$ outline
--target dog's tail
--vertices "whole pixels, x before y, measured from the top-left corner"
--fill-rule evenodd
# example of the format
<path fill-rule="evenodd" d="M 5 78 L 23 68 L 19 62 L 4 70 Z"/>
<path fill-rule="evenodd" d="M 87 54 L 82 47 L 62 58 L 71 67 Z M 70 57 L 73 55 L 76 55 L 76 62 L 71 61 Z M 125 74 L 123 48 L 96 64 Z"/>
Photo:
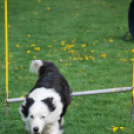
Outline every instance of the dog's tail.
<path fill-rule="evenodd" d="M 43 64 L 42 60 L 35 60 L 31 62 L 30 68 L 30 72 L 31 72 L 35 73 L 39 75 L 39 71 L 41 66 L 43 66 Z"/>

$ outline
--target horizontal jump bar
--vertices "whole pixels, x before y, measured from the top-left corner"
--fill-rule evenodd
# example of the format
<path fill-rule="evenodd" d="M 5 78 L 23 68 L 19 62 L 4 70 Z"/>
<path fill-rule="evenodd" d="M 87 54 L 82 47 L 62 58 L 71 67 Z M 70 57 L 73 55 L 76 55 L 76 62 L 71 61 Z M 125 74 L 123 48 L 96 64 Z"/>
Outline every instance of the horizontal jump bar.
<path fill-rule="evenodd" d="M 72 96 L 79 96 L 88 95 L 101 94 L 110 93 L 123 92 L 127 92 L 132 91 L 133 87 L 119 87 L 121 88 L 116 88 L 102 89 L 94 90 L 79 92 L 74 92 L 73 91 Z M 20 102 L 25 100 L 25 98 L 15 98 L 11 99 L 7 99 L 5 100 L 9 103 L 17 102 Z"/>
<path fill-rule="evenodd" d="M 72 96 L 76 96 L 87 95 L 102 94 L 109 93 L 124 92 L 127 92 L 132 91 L 133 88 L 131 87 L 121 87 L 119 88 L 115 88 L 103 89 L 93 90 L 80 92 L 76 92 L 72 93 Z"/>

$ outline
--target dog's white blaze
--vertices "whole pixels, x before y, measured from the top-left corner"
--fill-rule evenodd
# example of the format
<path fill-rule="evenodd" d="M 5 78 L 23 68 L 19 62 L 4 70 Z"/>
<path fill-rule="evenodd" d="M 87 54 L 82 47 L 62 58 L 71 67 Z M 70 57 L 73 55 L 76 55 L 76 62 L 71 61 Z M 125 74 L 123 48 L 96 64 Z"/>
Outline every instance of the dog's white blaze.
<path fill-rule="evenodd" d="M 45 125 L 47 124 L 47 117 L 49 116 L 50 112 L 48 108 L 43 102 L 39 101 L 35 101 L 35 102 L 29 109 L 29 119 L 31 127 L 30 125 L 30 128 L 32 132 L 34 127 L 38 127 L 39 129 L 38 133 L 41 133 L 43 130 Z M 40 117 L 45 116 L 46 118 L 46 119 L 43 119 Z M 30 115 L 34 116 L 33 117 L 31 120 Z"/>
<path fill-rule="evenodd" d="M 33 91 L 29 94 L 29 98 L 34 98 L 32 99 L 36 101 L 37 100 L 42 100 L 50 97 L 51 99 L 51 97 L 54 98 L 54 101 L 60 101 L 60 97 L 58 93 L 55 92 L 54 88 L 50 89 L 44 88 L 46 87 L 43 87 L 39 88 L 34 89 L 34 91 Z"/>

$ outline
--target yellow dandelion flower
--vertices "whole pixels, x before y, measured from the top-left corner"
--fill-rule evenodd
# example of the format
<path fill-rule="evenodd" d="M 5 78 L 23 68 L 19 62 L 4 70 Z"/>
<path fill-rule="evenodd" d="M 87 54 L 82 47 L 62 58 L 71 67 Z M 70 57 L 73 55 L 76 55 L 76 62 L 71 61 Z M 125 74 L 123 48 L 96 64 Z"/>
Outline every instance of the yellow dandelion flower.
<path fill-rule="evenodd" d="M 74 56 L 73 60 L 77 60 L 76 56 L 75 58 Z"/>
<path fill-rule="evenodd" d="M 118 127 L 114 127 L 113 130 L 113 132 L 116 132 L 118 129 Z"/>
<path fill-rule="evenodd" d="M 80 70 L 79 72 L 81 73 L 83 71 Z"/>
<path fill-rule="evenodd" d="M 34 50 L 40 51 L 40 47 L 34 47 Z"/>
<path fill-rule="evenodd" d="M 73 57 L 69 57 L 70 61 L 72 58 Z"/>
<path fill-rule="evenodd" d="M 48 47 L 53 47 L 50 45 L 48 45 Z"/>
<path fill-rule="evenodd" d="M 99 57 L 106 58 L 106 54 L 101 54 L 103 55 L 99 55 L 101 56 Z"/>
<path fill-rule="evenodd" d="M 81 47 L 86 47 L 86 44 L 82 44 Z"/>
<path fill-rule="evenodd" d="M 91 53 L 94 53 L 94 50 L 91 50 Z"/>
<path fill-rule="evenodd" d="M 113 42 L 113 39 L 109 39 L 110 42 Z"/>
<path fill-rule="evenodd" d="M 127 60 L 123 59 L 122 59 L 125 63 Z"/>
<path fill-rule="evenodd" d="M 57 50 L 53 50 L 56 52 L 57 52 Z"/>
<path fill-rule="evenodd" d="M 61 44 L 63 46 L 64 46 L 66 41 L 62 41 Z"/>
<path fill-rule="evenodd" d="M 22 96 L 19 98 L 24 98 L 24 96 Z"/>
<path fill-rule="evenodd" d="M 120 127 L 121 130 L 125 129 L 123 128 L 125 127 Z"/>
<path fill-rule="evenodd" d="M 66 47 L 68 47 L 68 44 L 66 44 Z"/>
<path fill-rule="evenodd" d="M 106 41 L 106 39 L 102 39 L 105 41 Z"/>
<path fill-rule="evenodd" d="M 73 42 L 73 43 L 77 40 L 75 39 L 71 41 Z"/>
<path fill-rule="evenodd" d="M 125 62 L 128 60 L 122 59 L 118 59 Z"/>
<path fill-rule="evenodd" d="M 28 38 L 29 37 L 32 35 L 28 34 Z"/>
<path fill-rule="evenodd" d="M 87 32 L 89 32 L 89 29 L 87 29 Z"/>
<path fill-rule="evenodd" d="M 55 42 L 58 40 L 53 40 Z"/>
<path fill-rule="evenodd" d="M 95 58 L 93 57 L 90 59 L 95 60 Z"/>
<path fill-rule="evenodd" d="M 17 44 L 16 47 L 19 47 L 19 44 Z"/>
<path fill-rule="evenodd" d="M 31 51 L 29 50 L 27 50 L 27 53 L 31 53 Z"/>
<path fill-rule="evenodd" d="M 23 67 L 20 67 L 21 70 Z"/>
<path fill-rule="evenodd" d="M 37 46 L 35 44 L 31 44 L 31 46 Z"/>
<path fill-rule="evenodd" d="M 68 47 L 66 47 L 62 50 L 66 51 Z"/>
<path fill-rule="evenodd" d="M 88 56 L 86 55 L 85 54 L 85 59 L 88 60 Z"/>
<path fill-rule="evenodd" d="M 134 48 L 130 51 L 133 53 L 134 53 Z"/>
<path fill-rule="evenodd" d="M 19 76 L 19 79 L 22 79 L 22 76 Z"/>
<path fill-rule="evenodd" d="M 38 0 L 39 4 L 41 1 L 42 0 Z"/>
<path fill-rule="evenodd" d="M 32 12 L 37 15 L 39 13 L 36 12 Z"/>
<path fill-rule="evenodd" d="M 76 41 L 72 40 L 73 43 Z"/>
<path fill-rule="evenodd" d="M 124 27 L 120 27 L 121 31 L 123 28 Z"/>
<path fill-rule="evenodd" d="M 70 45 L 67 47 L 71 48 L 74 47 L 74 44 Z"/>
<path fill-rule="evenodd" d="M 133 58 L 131 59 L 130 60 L 130 61 L 134 61 L 134 58 Z"/>
<path fill-rule="evenodd" d="M 81 56 L 80 60 L 84 60 L 83 59 Z"/>
<path fill-rule="evenodd" d="M 74 50 L 71 50 L 68 52 L 74 54 Z"/>
<path fill-rule="evenodd" d="M 34 54 L 33 58 L 35 59 L 36 57 Z"/>
<path fill-rule="evenodd" d="M 68 66 L 68 63 L 67 63 L 64 65 Z"/>
<path fill-rule="evenodd" d="M 74 14 L 78 17 L 80 15 L 78 14 Z"/>
<path fill-rule="evenodd" d="M 48 10 L 52 9 L 50 7 L 46 7 L 47 11 Z"/>

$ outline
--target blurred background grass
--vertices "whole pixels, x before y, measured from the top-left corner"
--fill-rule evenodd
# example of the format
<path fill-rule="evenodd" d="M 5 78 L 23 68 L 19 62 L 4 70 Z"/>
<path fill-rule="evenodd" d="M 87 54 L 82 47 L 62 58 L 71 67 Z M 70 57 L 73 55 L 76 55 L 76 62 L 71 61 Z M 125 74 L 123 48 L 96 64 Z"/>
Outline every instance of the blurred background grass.
<path fill-rule="evenodd" d="M 128 30 L 128 23 L 127 19 L 128 13 L 128 8 L 131 0 L 126 1 L 102 0 L 89 0 L 91 1 L 83 0 L 84 1 L 78 0 L 55 0 L 33 0 L 29 1 L 25 0 L 8 0 L 8 23 L 9 45 L 9 98 L 13 98 L 25 96 L 34 85 L 37 79 L 37 75 L 29 73 L 30 60 L 39 59 L 53 61 L 59 68 L 62 74 L 65 76 L 74 92 L 80 91 L 101 89 L 119 87 L 132 86 L 132 63 L 131 59 L 133 58 L 132 49 L 134 48 L 133 41 L 122 41 L 122 38 Z M 133 129 L 133 122 L 130 121 L 130 115 L 131 93 L 119 93 L 117 94 L 108 94 L 77 97 L 72 98 L 72 102 L 65 117 L 65 134 L 70 133 L 78 133 L 83 134 L 87 133 L 96 134 L 103 134 L 101 133 L 113 134 L 116 126 L 118 128 L 115 132 L 120 133 L 132 133 Z M 27 134 L 28 133 L 25 129 L 23 122 L 21 120 L 18 110 L 20 103 L 9 104 L 9 113 L 7 117 L 5 115 L 5 107 L 4 103 L 5 95 L 5 58 L 4 35 L 4 1 L 0 1 L 0 30 L 1 28 L 0 37 L 0 42 L 1 46 L 0 53 L 0 118 L 0 130 L 1 128 L 0 134 L 5 133 L 23 133 Z"/>

